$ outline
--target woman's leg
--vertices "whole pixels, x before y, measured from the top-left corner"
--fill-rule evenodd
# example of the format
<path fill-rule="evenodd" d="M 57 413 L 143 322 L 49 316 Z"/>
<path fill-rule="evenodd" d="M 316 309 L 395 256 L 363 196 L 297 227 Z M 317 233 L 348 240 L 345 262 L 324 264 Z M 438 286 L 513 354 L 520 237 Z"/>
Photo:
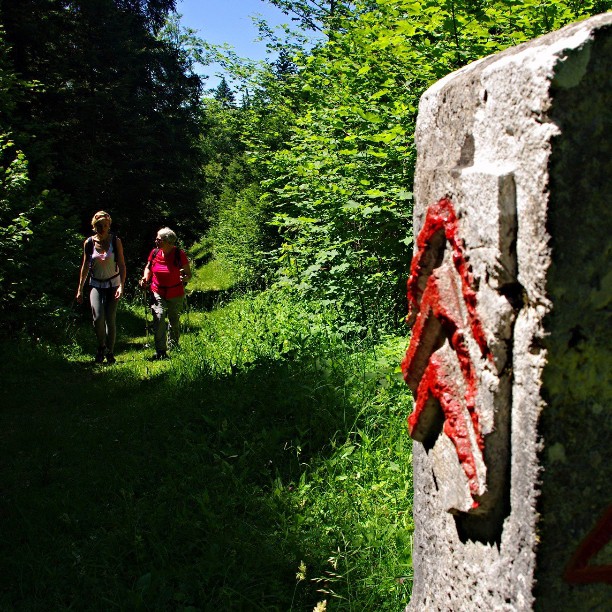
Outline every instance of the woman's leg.
<path fill-rule="evenodd" d="M 92 286 L 90 294 L 90 301 L 93 319 L 93 324 L 97 340 L 98 348 L 98 353 L 103 353 L 105 347 L 106 337 L 105 306 L 105 290 Z"/>
<path fill-rule="evenodd" d="M 180 331 L 180 314 L 181 314 L 184 302 L 184 296 L 180 296 L 167 300 L 168 308 L 169 332 L 170 342 L 173 347 L 177 347 L 179 343 Z"/>
<path fill-rule="evenodd" d="M 111 287 L 111 288 L 106 289 L 105 306 L 106 328 L 106 345 L 108 350 L 111 355 L 114 351 L 114 346 L 116 338 L 116 314 L 119 301 L 115 297 L 116 288 Z"/>
<path fill-rule="evenodd" d="M 157 352 L 165 352 L 167 349 L 167 331 L 166 314 L 168 306 L 168 302 L 157 293 L 152 293 L 152 299 L 151 308 L 153 316 L 153 324 L 155 347 Z"/>

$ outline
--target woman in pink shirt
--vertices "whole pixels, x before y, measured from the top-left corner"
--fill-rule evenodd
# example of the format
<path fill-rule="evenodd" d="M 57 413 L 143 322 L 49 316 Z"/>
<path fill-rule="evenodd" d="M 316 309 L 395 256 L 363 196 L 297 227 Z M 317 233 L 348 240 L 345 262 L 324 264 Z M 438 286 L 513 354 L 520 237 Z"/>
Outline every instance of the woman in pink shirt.
<path fill-rule="evenodd" d="M 139 286 L 144 287 L 150 283 L 151 295 L 151 308 L 153 315 L 153 324 L 156 354 L 152 358 L 156 360 L 167 358 L 168 342 L 168 335 L 171 347 L 178 347 L 180 332 L 180 315 L 184 304 L 185 292 L 184 286 L 191 277 L 189 262 L 185 253 L 175 245 L 177 238 L 175 232 L 166 227 L 159 230 L 155 239 L 156 247 L 151 251 Z"/>

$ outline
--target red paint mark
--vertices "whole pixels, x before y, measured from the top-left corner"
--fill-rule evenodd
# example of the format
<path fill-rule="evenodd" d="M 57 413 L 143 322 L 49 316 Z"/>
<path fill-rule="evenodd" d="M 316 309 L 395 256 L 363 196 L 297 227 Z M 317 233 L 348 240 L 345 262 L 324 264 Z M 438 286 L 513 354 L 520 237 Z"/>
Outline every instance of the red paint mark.
<path fill-rule="evenodd" d="M 612 565 L 589 565 L 589 561 L 612 540 L 612 504 L 606 510 L 595 526 L 581 543 L 570 561 L 564 573 L 564 581 L 574 584 L 607 583 L 612 585 Z"/>
<path fill-rule="evenodd" d="M 462 291 L 470 320 L 472 334 L 483 354 L 491 358 L 487 346 L 485 335 L 476 312 L 476 293 L 474 289 L 474 281 L 471 269 L 466 259 L 464 243 L 458 236 L 458 223 L 452 202 L 445 198 L 429 207 L 424 225 L 417 238 L 417 252 L 411 263 L 411 272 L 407 285 L 408 315 L 406 320 L 411 325 L 419 311 L 424 285 L 432 271 L 433 265 L 432 259 L 438 256 L 445 238 L 452 249 L 452 258 L 462 283 Z"/>
<path fill-rule="evenodd" d="M 432 420 L 429 414 L 432 404 L 438 403 L 444 415 L 444 431 L 454 444 L 473 498 L 480 493 L 476 458 L 473 451 L 469 433 L 470 423 L 477 446 L 481 453 L 484 449 L 484 439 L 481 431 L 476 403 L 477 391 L 477 376 L 469 351 L 466 333 L 470 333 L 485 358 L 492 359 L 481 323 L 476 311 L 476 294 L 472 272 L 465 255 L 464 243 L 458 236 L 458 223 L 452 203 L 446 198 L 428 208 L 425 224 L 417 238 L 417 252 L 412 262 L 407 294 L 409 311 L 406 321 L 413 326 L 411 341 L 402 365 L 405 380 L 417 397 L 415 409 L 408 419 L 410 435 L 415 439 L 423 441 L 427 434 L 427 429 Z M 460 370 L 461 390 L 443 357 L 435 352 L 447 341 L 456 355 Z M 441 266 L 444 249 L 451 248 L 452 264 L 457 274 L 447 267 Z M 465 409 L 469 415 L 469 423 L 465 416 Z M 475 500 L 472 507 L 477 507 L 479 503 Z"/>
<path fill-rule="evenodd" d="M 435 353 L 431 358 L 429 365 L 417 389 L 417 400 L 414 411 L 408 418 L 409 431 L 412 437 L 420 438 L 418 428 L 422 426 L 423 417 L 425 412 L 432 408 L 432 400 L 439 403 L 445 417 L 443 429 L 445 434 L 453 441 L 461 464 L 468 479 L 470 493 L 474 496 L 479 494 L 477 467 L 471 446 L 468 423 L 465 417 L 465 407 L 462 400 L 462 394 L 455 375 L 447 370 L 445 362 Z M 478 502 L 474 501 L 472 507 L 478 507 Z"/>

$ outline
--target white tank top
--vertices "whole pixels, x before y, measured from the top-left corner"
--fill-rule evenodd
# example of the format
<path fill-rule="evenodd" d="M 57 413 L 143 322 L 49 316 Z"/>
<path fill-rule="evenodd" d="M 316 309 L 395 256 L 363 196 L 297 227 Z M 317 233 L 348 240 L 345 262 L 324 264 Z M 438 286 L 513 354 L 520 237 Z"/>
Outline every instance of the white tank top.
<path fill-rule="evenodd" d="M 115 255 L 113 247 L 113 241 L 111 240 L 108 251 L 104 253 L 97 252 L 94 244 L 93 252 L 91 257 L 92 261 L 90 279 L 90 285 L 94 287 L 105 288 L 116 287 L 120 285 L 120 275 L 117 268 Z"/>

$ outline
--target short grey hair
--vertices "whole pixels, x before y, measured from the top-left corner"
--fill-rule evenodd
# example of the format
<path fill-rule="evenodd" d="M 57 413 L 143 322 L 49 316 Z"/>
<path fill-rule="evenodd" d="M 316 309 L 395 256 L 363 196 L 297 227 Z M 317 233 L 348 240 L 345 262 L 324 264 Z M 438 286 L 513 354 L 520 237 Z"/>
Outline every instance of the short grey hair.
<path fill-rule="evenodd" d="M 175 244 L 177 240 L 177 236 L 175 232 L 167 227 L 165 227 L 160 229 L 157 233 L 160 238 L 165 242 L 171 245 Z"/>

